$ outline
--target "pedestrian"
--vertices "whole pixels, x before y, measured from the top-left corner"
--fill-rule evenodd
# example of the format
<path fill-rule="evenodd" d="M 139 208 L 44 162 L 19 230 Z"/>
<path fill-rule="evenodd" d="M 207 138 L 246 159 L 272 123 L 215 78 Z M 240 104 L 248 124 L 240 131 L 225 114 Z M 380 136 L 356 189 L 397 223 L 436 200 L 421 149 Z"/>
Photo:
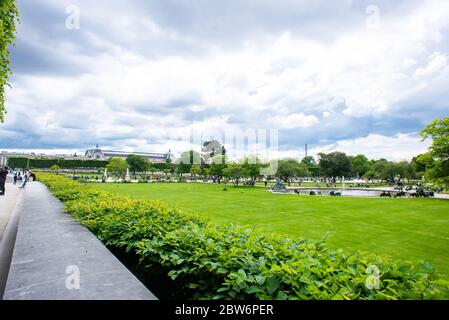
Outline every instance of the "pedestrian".
<path fill-rule="evenodd" d="M 14 171 L 13 176 L 13 185 L 16 185 L 18 180 L 18 176 L 16 171 Z"/>
<path fill-rule="evenodd" d="M 0 195 L 4 195 L 5 193 L 5 188 L 6 178 L 9 172 L 7 167 L 3 166 L 1 166 L 0 169 Z"/>
<path fill-rule="evenodd" d="M 22 188 L 23 189 L 27 183 L 29 179 L 29 177 L 28 173 L 25 173 L 23 177 L 23 182 L 21 186 L 18 188 Z"/>

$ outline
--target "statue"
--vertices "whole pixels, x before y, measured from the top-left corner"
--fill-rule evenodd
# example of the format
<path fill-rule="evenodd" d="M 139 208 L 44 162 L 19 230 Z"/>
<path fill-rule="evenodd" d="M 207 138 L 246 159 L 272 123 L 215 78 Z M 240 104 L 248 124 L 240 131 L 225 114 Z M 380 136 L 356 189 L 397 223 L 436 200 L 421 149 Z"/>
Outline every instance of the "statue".
<path fill-rule="evenodd" d="M 271 188 L 272 193 L 273 192 L 286 193 L 288 192 L 288 190 L 284 184 L 279 180 L 278 179 L 276 185 Z"/>
<path fill-rule="evenodd" d="M 129 168 L 127 168 L 126 174 L 124 179 L 125 181 L 129 181 L 130 179 Z"/>

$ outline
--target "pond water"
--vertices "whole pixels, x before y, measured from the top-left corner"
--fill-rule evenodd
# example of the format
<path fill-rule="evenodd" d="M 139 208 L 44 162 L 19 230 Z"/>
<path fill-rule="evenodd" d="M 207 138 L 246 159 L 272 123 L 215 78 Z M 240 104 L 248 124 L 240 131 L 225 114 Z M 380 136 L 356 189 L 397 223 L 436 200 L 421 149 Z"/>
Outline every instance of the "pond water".
<path fill-rule="evenodd" d="M 382 190 L 360 190 L 354 189 L 356 190 L 349 189 L 337 188 L 331 189 L 318 188 L 314 189 L 300 189 L 298 193 L 303 194 L 309 195 L 311 191 L 314 191 L 319 197 L 319 195 L 326 196 L 330 196 L 331 191 L 337 192 L 341 192 L 341 196 L 366 197 L 379 197 L 382 192 Z M 289 190 L 289 193 L 294 193 L 294 188 L 293 190 Z M 392 193 L 393 197 L 394 193 Z"/>

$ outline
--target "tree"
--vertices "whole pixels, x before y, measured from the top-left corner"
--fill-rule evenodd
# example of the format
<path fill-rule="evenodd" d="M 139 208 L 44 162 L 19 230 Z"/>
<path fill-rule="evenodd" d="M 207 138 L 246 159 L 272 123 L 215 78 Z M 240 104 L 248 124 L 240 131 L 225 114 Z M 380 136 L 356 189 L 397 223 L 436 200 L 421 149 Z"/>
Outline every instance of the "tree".
<path fill-rule="evenodd" d="M 418 175 L 423 176 L 427 170 L 433 167 L 435 163 L 435 161 L 431 153 L 427 152 L 428 153 L 421 154 L 417 156 L 415 156 L 412 160 L 412 164 L 414 168 Z"/>
<path fill-rule="evenodd" d="M 243 171 L 242 167 L 240 164 L 232 163 L 227 166 L 227 167 L 223 169 L 223 176 L 233 181 L 234 187 L 237 187 L 244 174 Z"/>
<path fill-rule="evenodd" d="M 306 156 L 301 160 L 301 164 L 302 162 L 303 164 L 308 166 L 309 167 L 316 166 L 317 164 L 314 158 L 315 157 L 310 156 Z"/>
<path fill-rule="evenodd" d="M 276 175 L 278 177 L 285 182 L 288 182 L 291 178 L 295 177 L 299 177 L 308 176 L 309 173 L 307 167 L 302 163 L 300 163 L 294 159 L 284 159 L 278 161 L 278 169 Z"/>
<path fill-rule="evenodd" d="M 223 171 L 226 167 L 227 160 L 225 155 L 218 154 L 220 155 L 215 155 L 210 161 L 211 163 L 209 167 L 209 173 L 213 181 L 218 183 L 220 184 L 223 177 Z"/>
<path fill-rule="evenodd" d="M 360 154 L 353 157 L 349 157 L 353 168 L 354 172 L 358 178 L 364 175 L 370 168 L 370 163 L 368 159 L 365 155 L 361 154 Z"/>
<path fill-rule="evenodd" d="M 190 173 L 192 177 L 195 177 L 201 174 L 202 172 L 201 166 L 198 164 L 193 164 L 190 169 Z"/>
<path fill-rule="evenodd" d="M 310 156 L 305 156 L 300 162 L 306 166 L 307 166 L 308 171 L 310 176 L 319 176 L 320 172 L 320 169 L 315 160 L 314 157 Z"/>
<path fill-rule="evenodd" d="M 261 168 L 267 166 L 266 164 L 262 164 L 261 160 L 256 156 L 246 156 L 241 162 L 241 170 L 242 176 L 249 179 L 249 182 L 251 186 L 255 186 L 255 185 L 257 178 L 261 176 Z"/>
<path fill-rule="evenodd" d="M 424 128 L 419 134 L 423 137 L 423 141 L 428 138 L 432 138 L 432 144 L 430 148 L 430 152 L 434 158 L 440 161 L 449 161 L 449 117 L 442 118 L 444 119 L 434 121 Z"/>
<path fill-rule="evenodd" d="M 58 172 L 60 169 L 61 168 L 57 165 L 54 165 L 50 167 L 50 170 Z"/>
<path fill-rule="evenodd" d="M 126 162 L 128 163 L 130 171 L 134 173 L 139 172 L 146 172 L 150 166 L 150 164 L 146 158 L 142 156 L 136 155 L 132 155 L 132 154 L 127 157 Z"/>
<path fill-rule="evenodd" d="M 334 152 L 327 154 L 323 153 L 319 153 L 319 164 L 321 173 L 328 177 L 333 178 L 334 182 L 336 177 L 349 176 L 351 175 L 352 169 L 351 162 L 349 158 L 345 153 L 339 152 Z"/>
<path fill-rule="evenodd" d="M 434 121 L 424 128 L 420 133 L 424 140 L 430 137 L 432 140 L 432 144 L 429 153 L 433 160 L 427 159 L 425 176 L 427 180 L 434 182 L 448 188 L 449 186 L 449 117 L 442 118 L 444 119 Z"/>
<path fill-rule="evenodd" d="M 176 172 L 180 174 L 181 176 L 185 173 L 189 173 L 191 168 L 193 164 L 200 164 L 201 162 L 201 154 L 193 150 L 189 150 L 181 153 L 180 157 L 177 161 L 177 165 Z"/>
<path fill-rule="evenodd" d="M 392 181 L 398 178 L 401 179 L 407 178 L 408 179 L 415 177 L 415 172 L 414 168 L 412 164 L 406 161 L 398 162 L 392 162 L 382 159 L 375 162 L 372 166 L 372 170 L 368 171 L 367 173 L 373 172 L 373 177 L 384 180 Z"/>
<path fill-rule="evenodd" d="M 16 34 L 16 26 L 19 21 L 19 13 L 17 7 L 16 0 L 1 0 L 0 3 L 0 122 L 4 123 L 4 116 L 6 112 L 5 103 L 5 86 L 9 86 L 9 77 L 12 73 L 10 66 L 10 55 L 9 46 L 14 42 Z"/>
<path fill-rule="evenodd" d="M 114 157 L 110 159 L 108 164 L 107 167 L 108 171 L 112 173 L 116 173 L 119 176 L 123 176 L 126 172 L 128 168 L 128 164 L 126 160 L 122 158 L 116 157 Z"/>

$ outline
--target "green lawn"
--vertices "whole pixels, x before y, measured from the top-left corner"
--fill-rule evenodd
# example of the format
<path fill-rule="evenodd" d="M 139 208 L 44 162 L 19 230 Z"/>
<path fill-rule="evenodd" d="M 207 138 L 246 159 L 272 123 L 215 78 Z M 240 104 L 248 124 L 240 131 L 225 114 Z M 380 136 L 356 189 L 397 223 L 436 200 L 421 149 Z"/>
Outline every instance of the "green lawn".
<path fill-rule="evenodd" d="M 348 248 L 384 254 L 411 261 L 420 259 L 429 261 L 441 272 L 449 277 L 449 200 L 427 199 L 393 199 L 338 197 L 314 197 L 293 195 L 274 195 L 262 188 L 252 188 L 244 187 L 238 188 L 228 187 L 228 191 L 222 191 L 224 185 L 218 185 L 195 183 L 158 183 L 156 184 L 95 184 L 98 188 L 128 194 L 134 197 L 156 199 L 177 207 L 183 211 L 203 214 L 218 222 L 230 222 L 255 227 L 266 231 L 286 234 L 311 239 L 320 239 L 329 231 L 328 245 L 335 248 Z"/>

